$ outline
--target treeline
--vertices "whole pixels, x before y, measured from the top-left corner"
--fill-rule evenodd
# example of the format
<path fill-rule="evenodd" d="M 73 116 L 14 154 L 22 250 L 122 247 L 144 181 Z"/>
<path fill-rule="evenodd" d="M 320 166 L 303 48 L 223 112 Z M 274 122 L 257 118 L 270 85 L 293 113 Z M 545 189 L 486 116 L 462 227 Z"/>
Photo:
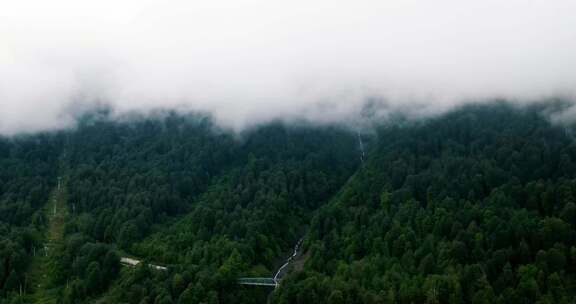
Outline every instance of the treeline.
<path fill-rule="evenodd" d="M 368 162 L 330 204 L 323 206 L 314 219 L 306 245 L 310 255 L 304 271 L 291 274 L 273 296 L 276 303 L 574 303 L 576 292 L 576 164 L 576 143 L 571 136 L 571 128 L 551 125 L 544 113 L 552 108 L 537 106 L 519 109 L 505 103 L 485 105 L 470 105 L 438 118 L 414 123 L 382 127 L 379 131 L 378 146 L 372 151 Z"/>

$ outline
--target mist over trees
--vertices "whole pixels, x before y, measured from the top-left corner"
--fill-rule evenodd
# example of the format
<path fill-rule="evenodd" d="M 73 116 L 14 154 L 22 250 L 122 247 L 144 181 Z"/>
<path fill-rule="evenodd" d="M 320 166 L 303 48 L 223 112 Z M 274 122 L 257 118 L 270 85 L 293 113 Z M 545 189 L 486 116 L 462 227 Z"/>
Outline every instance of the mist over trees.
<path fill-rule="evenodd" d="M 402 119 L 379 123 L 371 134 L 360 134 L 335 126 L 287 125 L 278 121 L 235 134 L 218 129 L 209 116 L 169 113 L 117 122 L 104 111 L 81 118 L 78 129 L 0 139 L 0 303 L 261 303 L 267 301 L 281 303 L 572 303 L 576 290 L 576 144 L 571 126 L 551 124 L 549 114 L 566 106 L 560 103 L 518 107 L 505 102 L 464 106 L 442 116 L 420 120 Z M 305 236 L 300 267 L 292 267 L 277 290 L 236 284 L 239 277 L 270 277 L 300 237 Z M 62 237 L 45 252 L 55 222 L 49 207 L 56 192 L 66 211 L 62 225 Z M 137 267 L 121 266 L 120 257 L 131 257 L 142 261 Z M 359 138 L 364 141 L 367 156 L 360 162 Z M 167 271 L 154 269 L 147 264 L 167 266 Z"/>
<path fill-rule="evenodd" d="M 0 0 L 0 304 L 222 304 L 227 303 L 334 304 L 465 304 L 576 304 L 576 24 L 574 0 L 305 1 L 221 0 L 197 1 L 125 0 L 71 1 Z"/>

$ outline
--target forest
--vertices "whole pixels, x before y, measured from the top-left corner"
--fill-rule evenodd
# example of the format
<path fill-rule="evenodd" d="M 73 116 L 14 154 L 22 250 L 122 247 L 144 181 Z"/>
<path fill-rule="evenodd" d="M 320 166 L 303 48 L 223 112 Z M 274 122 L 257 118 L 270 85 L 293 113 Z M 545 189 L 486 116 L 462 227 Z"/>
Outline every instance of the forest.
<path fill-rule="evenodd" d="M 506 102 L 487 105 L 469 105 L 438 118 L 401 125 L 386 126 L 379 129 L 378 142 L 366 164 L 331 201 L 320 209 L 313 220 L 306 245 L 311 253 L 305 271 L 292 273 L 274 296 L 274 303 L 574 303 L 576 291 L 576 248 L 574 244 L 576 233 L 576 175 L 576 146 L 569 127 L 552 125 L 547 119 L 554 108 L 539 106 L 518 109 Z"/>
<path fill-rule="evenodd" d="M 503 101 L 462 106 L 442 115 L 417 119 L 399 115 L 393 120 L 371 121 L 371 127 L 359 131 L 346 126 L 284 123 L 278 120 L 235 133 L 217 126 L 209 115 L 161 111 L 151 116 L 136 115 L 117 120 L 105 109 L 83 116 L 74 129 L 0 138 L 0 303 L 346 303 L 576 303 L 576 139 L 571 125 L 553 123 L 550 117 L 566 105 L 561 102 L 519 106 Z M 300 238 L 304 239 L 297 267 L 292 266 L 277 288 L 238 285 L 240 277 L 271 277 Z M 142 261 L 135 267 L 123 265 L 120 259 L 127 257 Z M 149 264 L 167 267 L 160 271 Z"/>

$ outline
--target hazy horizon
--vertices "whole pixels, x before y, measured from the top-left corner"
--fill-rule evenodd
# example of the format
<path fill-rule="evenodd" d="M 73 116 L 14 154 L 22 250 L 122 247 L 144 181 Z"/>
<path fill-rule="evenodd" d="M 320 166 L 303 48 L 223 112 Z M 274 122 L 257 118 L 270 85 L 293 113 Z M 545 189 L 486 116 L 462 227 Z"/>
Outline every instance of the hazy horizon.
<path fill-rule="evenodd" d="M 88 3 L 66 0 L 43 1 L 10 0 L 0 3 L 0 133 L 7 135 L 69 127 L 74 124 L 74 112 L 94 102 L 109 103 L 117 113 L 165 108 L 212 113 L 219 124 L 235 129 L 274 119 L 305 119 L 322 123 L 343 121 L 359 115 L 366 99 L 384 100 L 390 110 L 414 108 L 423 113 L 440 112 L 468 101 L 476 101 L 498 97 L 527 102 L 551 96 L 574 96 L 576 85 L 576 2 L 567 0 L 543 1 L 499 1 L 491 0 L 475 2 L 447 0 L 429 2 L 413 1 L 302 1 L 278 2 L 247 0 L 237 1 L 112 1 L 108 0 Z"/>

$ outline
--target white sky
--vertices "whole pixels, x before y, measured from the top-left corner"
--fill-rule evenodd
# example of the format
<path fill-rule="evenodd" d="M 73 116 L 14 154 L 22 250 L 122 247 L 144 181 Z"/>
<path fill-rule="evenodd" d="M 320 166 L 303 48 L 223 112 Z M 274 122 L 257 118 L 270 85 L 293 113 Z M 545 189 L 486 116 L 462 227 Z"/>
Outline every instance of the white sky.
<path fill-rule="evenodd" d="M 73 123 L 67 112 L 71 102 L 82 96 L 102 99 L 115 105 L 118 111 L 184 106 L 190 109 L 212 111 L 223 124 L 239 128 L 247 124 L 279 117 L 300 117 L 323 121 L 338 121 L 356 113 L 365 97 L 375 95 L 385 97 L 394 105 L 417 103 L 440 109 L 446 108 L 464 99 L 492 97 L 531 98 L 556 94 L 573 94 L 576 87 L 576 0 L 448 0 L 420 1 L 407 0 L 291 1 L 230 0 L 163 1 L 143 0 L 90 1 L 76 0 L 1 0 L 0 5 L 0 135 L 64 127 Z M 331 111 L 317 105 L 331 104 Z"/>

